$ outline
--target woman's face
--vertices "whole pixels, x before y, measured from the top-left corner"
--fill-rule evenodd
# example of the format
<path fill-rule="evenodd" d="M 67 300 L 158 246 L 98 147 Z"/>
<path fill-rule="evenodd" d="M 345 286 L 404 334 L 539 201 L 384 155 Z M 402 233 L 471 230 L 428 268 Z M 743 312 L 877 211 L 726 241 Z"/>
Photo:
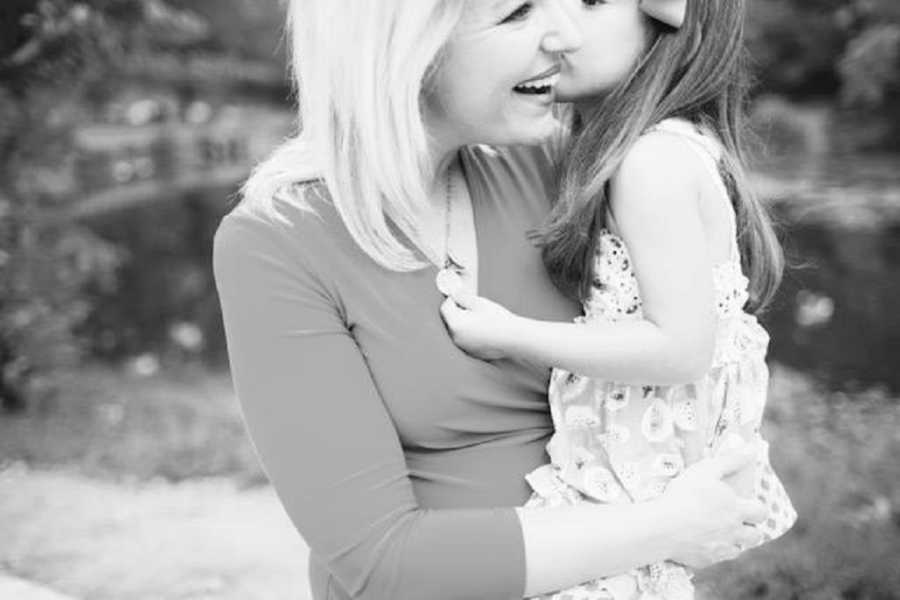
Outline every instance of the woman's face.
<path fill-rule="evenodd" d="M 560 53 L 574 51 L 580 43 L 580 36 L 565 5 L 572 0 L 470 0 L 460 23 L 445 49 L 445 53 L 425 95 L 425 117 L 429 133 L 447 147 L 481 143 L 499 145 L 541 142 L 557 129 L 552 110 L 560 67 Z"/>
<path fill-rule="evenodd" d="M 630 74 L 646 51 L 651 30 L 649 20 L 639 8 L 639 0 L 565 0 L 569 5 L 569 12 L 574 15 L 583 39 L 582 46 L 576 51 L 564 56 L 560 81 L 557 87 L 557 99 L 562 102 L 578 102 L 605 96 Z"/>

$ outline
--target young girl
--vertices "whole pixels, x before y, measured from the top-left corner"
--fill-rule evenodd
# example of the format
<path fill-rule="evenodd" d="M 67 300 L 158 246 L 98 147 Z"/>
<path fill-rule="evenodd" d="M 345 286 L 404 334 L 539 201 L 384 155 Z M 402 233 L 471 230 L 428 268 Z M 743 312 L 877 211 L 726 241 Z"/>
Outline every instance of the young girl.
<path fill-rule="evenodd" d="M 557 286 L 583 303 L 584 315 L 572 323 L 541 322 L 515 315 L 493 302 L 464 291 L 454 292 L 441 309 L 454 341 L 469 353 L 484 359 L 511 358 L 553 366 L 549 394 L 555 431 L 547 449 L 552 462 L 527 475 L 535 494 L 526 506 L 559 505 L 589 501 L 611 503 L 643 501 L 657 497 L 685 466 L 735 445 L 754 444 L 759 453 L 756 470 L 732 482 L 740 491 L 765 503 L 770 518 L 761 526 L 764 541 L 784 534 L 796 520 L 795 511 L 769 463 L 767 448 L 759 433 L 769 380 L 765 357 L 769 337 L 754 316 L 772 296 L 780 278 L 782 254 L 761 205 L 748 189 L 742 165 L 741 112 L 744 95 L 742 68 L 743 0 L 582 0 L 579 19 L 584 31 L 584 47 L 566 58 L 557 94 L 575 104 L 575 124 L 564 164 L 560 193 L 547 226 L 537 234 L 547 267 Z M 553 599 L 677 600 L 694 598 L 690 572 L 669 561 L 610 576 L 554 595 Z M 724 555 L 735 556 L 744 548 L 723 549 Z"/>

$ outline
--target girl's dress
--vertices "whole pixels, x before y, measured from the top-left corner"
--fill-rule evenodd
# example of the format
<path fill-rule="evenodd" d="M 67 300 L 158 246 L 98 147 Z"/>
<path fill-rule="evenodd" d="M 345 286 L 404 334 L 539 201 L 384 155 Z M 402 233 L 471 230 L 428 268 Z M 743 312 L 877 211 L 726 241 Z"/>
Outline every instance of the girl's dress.
<path fill-rule="evenodd" d="M 768 507 L 768 519 L 760 525 L 765 542 L 784 534 L 794 523 L 797 515 L 768 458 L 768 446 L 759 433 L 769 381 L 765 358 L 769 337 L 754 316 L 742 311 L 748 299 L 748 281 L 742 271 L 735 226 L 730 259 L 714 267 L 713 277 L 718 318 L 713 364 L 702 380 L 686 385 L 634 385 L 585 377 L 556 368 L 552 374 L 548 393 L 555 432 L 547 446 L 551 462 L 525 476 L 534 492 L 526 507 L 595 502 L 612 503 L 641 502 L 657 497 L 686 466 L 748 440 L 760 448 L 756 472 L 744 481 L 734 482 L 745 496 L 756 496 Z M 594 281 L 589 298 L 584 303 L 584 316 L 576 319 L 582 325 L 642 319 L 642 305 L 637 282 L 624 241 L 605 228 L 599 234 Z M 690 569 L 672 562 L 660 562 L 543 597 L 555 600 L 691 600 L 694 596 Z M 718 169 L 722 148 L 713 136 L 680 119 L 667 119 L 652 129 L 679 135 L 701 156 L 724 191 L 725 187 Z"/>

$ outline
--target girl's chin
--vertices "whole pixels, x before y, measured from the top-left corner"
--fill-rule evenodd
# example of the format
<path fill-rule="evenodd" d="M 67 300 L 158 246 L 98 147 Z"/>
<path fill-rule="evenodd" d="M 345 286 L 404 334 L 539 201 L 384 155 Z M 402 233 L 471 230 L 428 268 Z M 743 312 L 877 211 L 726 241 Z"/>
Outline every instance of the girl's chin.
<path fill-rule="evenodd" d="M 557 90 L 556 101 L 562 103 L 575 103 L 581 101 L 590 95 L 578 92 L 578 90 L 568 87 L 559 87 Z"/>
<path fill-rule="evenodd" d="M 555 101 L 561 103 L 575 103 L 601 101 L 608 95 L 609 90 L 601 90 L 584 87 L 580 87 L 573 85 L 564 85 L 562 84 L 557 87 Z"/>

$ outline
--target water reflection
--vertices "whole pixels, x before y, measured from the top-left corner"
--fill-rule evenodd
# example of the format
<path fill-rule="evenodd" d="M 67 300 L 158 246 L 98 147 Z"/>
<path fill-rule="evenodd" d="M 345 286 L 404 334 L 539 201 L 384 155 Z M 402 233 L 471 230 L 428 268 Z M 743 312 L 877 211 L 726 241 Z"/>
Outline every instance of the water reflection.
<path fill-rule="evenodd" d="M 835 387 L 881 384 L 900 390 L 900 314 L 893 305 L 900 296 L 900 165 L 900 155 L 782 159 L 767 166 L 757 180 L 763 195 L 775 199 L 775 212 L 782 224 L 783 238 L 791 265 L 777 299 L 764 320 L 772 334 L 771 358 L 814 374 Z M 119 271 L 119 284 L 115 292 L 93 290 L 97 308 L 84 329 L 95 352 L 102 356 L 177 357 L 193 356 L 220 364 L 225 360 L 224 339 L 210 266 L 212 238 L 219 219 L 226 211 L 238 177 L 230 185 L 164 186 L 150 190 L 154 200 L 116 209 L 85 211 L 86 221 L 96 232 L 127 250 L 127 257 Z M 161 146 L 163 152 L 177 152 L 172 144 Z M 162 164 L 178 163 L 171 156 L 162 158 Z"/>
<path fill-rule="evenodd" d="M 900 155 L 833 156 L 810 159 L 788 158 L 767 166 L 759 185 L 766 196 L 775 199 L 775 213 L 779 219 L 790 266 L 772 312 L 765 319 L 772 332 L 771 358 L 810 372 L 834 387 L 848 388 L 881 384 L 900 390 L 900 314 L 894 308 L 900 285 Z"/>

